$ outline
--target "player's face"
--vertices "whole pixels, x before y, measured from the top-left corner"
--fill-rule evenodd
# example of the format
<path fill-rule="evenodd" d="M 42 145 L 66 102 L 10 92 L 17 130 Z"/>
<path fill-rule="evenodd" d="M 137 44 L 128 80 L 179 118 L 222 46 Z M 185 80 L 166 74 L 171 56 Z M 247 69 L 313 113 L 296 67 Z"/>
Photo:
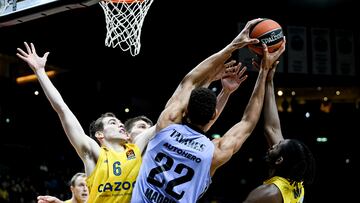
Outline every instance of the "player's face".
<path fill-rule="evenodd" d="M 114 117 L 105 117 L 102 122 L 103 122 L 103 130 L 104 138 L 107 140 L 126 140 L 126 142 L 129 138 L 129 135 L 127 134 L 123 123 L 118 119 Z"/>
<path fill-rule="evenodd" d="M 282 146 L 283 146 L 287 143 L 285 142 L 287 141 L 283 140 L 269 148 L 267 153 L 265 157 L 266 162 L 272 166 L 274 166 L 277 160 L 278 160 L 281 155 L 280 153 L 281 151 Z"/>
<path fill-rule="evenodd" d="M 89 196 L 89 192 L 86 184 L 85 177 L 80 176 L 79 175 L 75 181 L 75 185 L 73 186 L 72 187 L 73 194 L 75 198 L 77 201 L 78 202 L 84 203 L 88 201 L 87 200 Z"/>
<path fill-rule="evenodd" d="M 136 121 L 131 129 L 130 129 L 128 133 L 129 133 L 131 140 L 134 140 L 136 136 L 143 132 L 145 130 L 151 127 L 148 123 L 142 120 L 137 120 L 139 121 Z"/>

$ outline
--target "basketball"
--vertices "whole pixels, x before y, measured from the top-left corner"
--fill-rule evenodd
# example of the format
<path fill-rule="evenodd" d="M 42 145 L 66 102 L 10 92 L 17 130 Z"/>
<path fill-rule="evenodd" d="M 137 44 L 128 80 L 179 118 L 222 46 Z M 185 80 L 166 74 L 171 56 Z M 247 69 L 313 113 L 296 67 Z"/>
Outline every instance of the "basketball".
<path fill-rule="evenodd" d="M 282 43 L 283 39 L 283 33 L 282 28 L 279 23 L 273 20 L 269 19 L 264 19 L 253 26 L 250 30 L 250 38 L 256 38 L 260 40 L 260 42 L 261 43 L 248 45 L 248 48 L 253 52 L 258 55 L 263 55 L 263 50 L 261 42 L 267 45 L 269 53 L 275 52 L 278 48 L 279 49 Z"/>

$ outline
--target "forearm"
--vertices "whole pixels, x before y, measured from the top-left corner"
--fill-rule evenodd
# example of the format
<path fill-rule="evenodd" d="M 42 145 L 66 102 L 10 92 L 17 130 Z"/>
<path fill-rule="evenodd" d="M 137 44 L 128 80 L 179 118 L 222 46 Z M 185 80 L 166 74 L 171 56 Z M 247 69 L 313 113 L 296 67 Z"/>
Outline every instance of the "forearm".
<path fill-rule="evenodd" d="M 264 125 L 265 135 L 268 142 L 270 146 L 271 146 L 277 143 L 282 139 L 283 139 L 281 131 L 280 119 L 279 118 L 278 111 L 276 103 L 273 80 L 266 82 L 265 100 L 264 103 Z"/>
<path fill-rule="evenodd" d="M 139 148 L 141 152 L 141 154 L 144 154 L 149 141 L 155 136 L 156 125 L 155 125 L 147 129 L 141 133 L 135 138 L 134 142 Z"/>
<path fill-rule="evenodd" d="M 46 96 L 51 104 L 53 108 L 57 113 L 61 113 L 61 108 L 66 105 L 63 100 L 60 94 L 51 81 L 47 75 L 45 71 L 45 69 L 37 69 L 35 73 L 42 88 Z"/>
<path fill-rule="evenodd" d="M 202 86 L 207 87 L 212 82 L 213 82 L 216 76 L 219 73 L 223 71 L 225 67 L 222 65 L 231 57 L 232 53 L 239 48 L 231 43 L 218 52 L 212 55 L 203 61 L 199 64 L 187 75 L 187 79 L 193 83 L 196 87 Z"/>
<path fill-rule="evenodd" d="M 216 110 L 217 110 L 220 115 L 223 110 L 231 94 L 230 92 L 223 89 L 222 89 L 220 93 L 218 94 L 217 99 L 217 103 Z"/>
<path fill-rule="evenodd" d="M 254 89 L 247 105 L 245 109 L 244 114 L 242 120 L 251 123 L 255 123 L 259 120 L 263 105 L 265 92 L 265 83 L 268 70 L 260 69 Z M 255 126 L 256 125 L 252 126 L 255 127 Z"/>
<path fill-rule="evenodd" d="M 216 110 L 217 112 L 216 117 L 207 124 L 205 128 L 205 131 L 209 130 L 213 124 L 214 124 L 221 114 L 229 98 L 231 93 L 229 91 L 225 91 L 223 88 L 219 94 L 218 93 L 217 100 Z"/>

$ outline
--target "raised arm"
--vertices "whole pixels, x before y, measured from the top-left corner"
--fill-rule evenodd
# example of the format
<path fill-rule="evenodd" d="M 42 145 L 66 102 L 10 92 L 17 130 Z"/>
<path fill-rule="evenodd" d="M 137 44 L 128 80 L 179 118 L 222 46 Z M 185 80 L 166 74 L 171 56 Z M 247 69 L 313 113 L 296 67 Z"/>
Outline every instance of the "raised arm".
<path fill-rule="evenodd" d="M 264 105 L 264 125 L 265 135 L 268 142 L 269 146 L 273 146 L 273 145 L 278 143 L 282 140 L 284 140 L 281 129 L 280 121 L 277 108 L 274 89 L 274 84 L 273 79 L 275 72 L 277 64 L 277 62 L 274 66 L 274 68 L 270 71 L 267 78 L 265 94 Z"/>
<path fill-rule="evenodd" d="M 218 167 L 222 165 L 228 161 L 233 154 L 237 152 L 245 141 L 255 128 L 260 116 L 262 109 L 264 100 L 265 90 L 265 84 L 267 75 L 269 71 L 272 67 L 275 62 L 285 50 L 285 43 L 283 43 L 280 49 L 273 53 L 269 53 L 267 47 L 263 43 L 264 53 L 260 66 L 258 77 L 251 96 L 248 103 L 246 107 L 241 121 L 236 124 L 230 129 L 226 132 L 222 138 L 217 139 L 213 141 L 215 145 L 215 149 L 214 156 L 211 169 L 211 174 L 213 175 Z"/>
<path fill-rule="evenodd" d="M 205 128 L 205 131 L 209 130 L 221 114 L 231 94 L 246 80 L 248 76 L 244 74 L 246 70 L 246 66 L 241 68 L 241 63 L 236 64 L 235 66 L 235 61 L 232 61 L 224 65 L 228 68 L 224 72 L 221 77 L 222 90 L 220 92 L 217 97 L 217 104 L 216 109 L 217 113 L 215 118 L 208 123 Z"/>
<path fill-rule="evenodd" d="M 193 69 L 184 77 L 172 96 L 168 101 L 163 112 L 161 114 L 158 120 L 157 125 L 157 131 L 167 126 L 172 123 L 180 123 L 192 90 L 196 88 L 196 87 L 205 86 L 213 81 L 220 72 L 224 71 L 223 67 L 225 62 L 229 59 L 234 51 L 250 44 L 256 44 L 260 40 L 249 37 L 249 31 L 252 25 L 263 19 L 255 19 L 247 23 L 245 27 L 235 39 L 223 49 L 207 58 Z"/>
<path fill-rule="evenodd" d="M 151 127 L 143 131 L 143 132 L 136 136 L 134 141 L 133 141 L 139 148 L 141 152 L 141 154 L 144 154 L 146 147 L 151 138 L 155 135 L 156 125 L 155 125 Z"/>
<path fill-rule="evenodd" d="M 70 110 L 66 104 L 58 91 L 52 83 L 49 78 L 46 74 L 45 70 L 45 66 L 49 52 L 46 52 L 43 57 L 39 57 L 36 52 L 34 45 L 31 42 L 30 47 L 26 42 L 24 43 L 26 50 L 26 52 L 19 48 L 16 50 L 18 51 L 17 56 L 26 62 L 35 73 L 41 86 L 53 108 L 58 115 L 61 121 L 63 127 L 68 138 L 80 157 L 84 161 L 89 159 L 93 160 L 93 156 L 97 157 L 100 149 L 99 145 L 92 139 L 86 135 L 82 127 L 75 116 Z"/>

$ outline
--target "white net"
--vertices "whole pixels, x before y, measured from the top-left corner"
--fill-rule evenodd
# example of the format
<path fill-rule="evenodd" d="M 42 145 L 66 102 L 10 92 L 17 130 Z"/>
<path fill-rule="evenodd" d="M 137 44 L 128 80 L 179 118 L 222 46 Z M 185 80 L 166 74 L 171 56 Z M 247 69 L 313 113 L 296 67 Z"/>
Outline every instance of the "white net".
<path fill-rule="evenodd" d="M 144 19 L 153 1 L 154 0 L 106 0 L 99 2 L 104 11 L 105 15 L 106 25 L 107 30 L 105 42 L 106 46 L 114 48 L 118 46 L 124 51 L 130 51 L 131 55 L 134 56 L 138 54 L 140 50 L 141 45 L 140 40 L 141 32 Z"/>

